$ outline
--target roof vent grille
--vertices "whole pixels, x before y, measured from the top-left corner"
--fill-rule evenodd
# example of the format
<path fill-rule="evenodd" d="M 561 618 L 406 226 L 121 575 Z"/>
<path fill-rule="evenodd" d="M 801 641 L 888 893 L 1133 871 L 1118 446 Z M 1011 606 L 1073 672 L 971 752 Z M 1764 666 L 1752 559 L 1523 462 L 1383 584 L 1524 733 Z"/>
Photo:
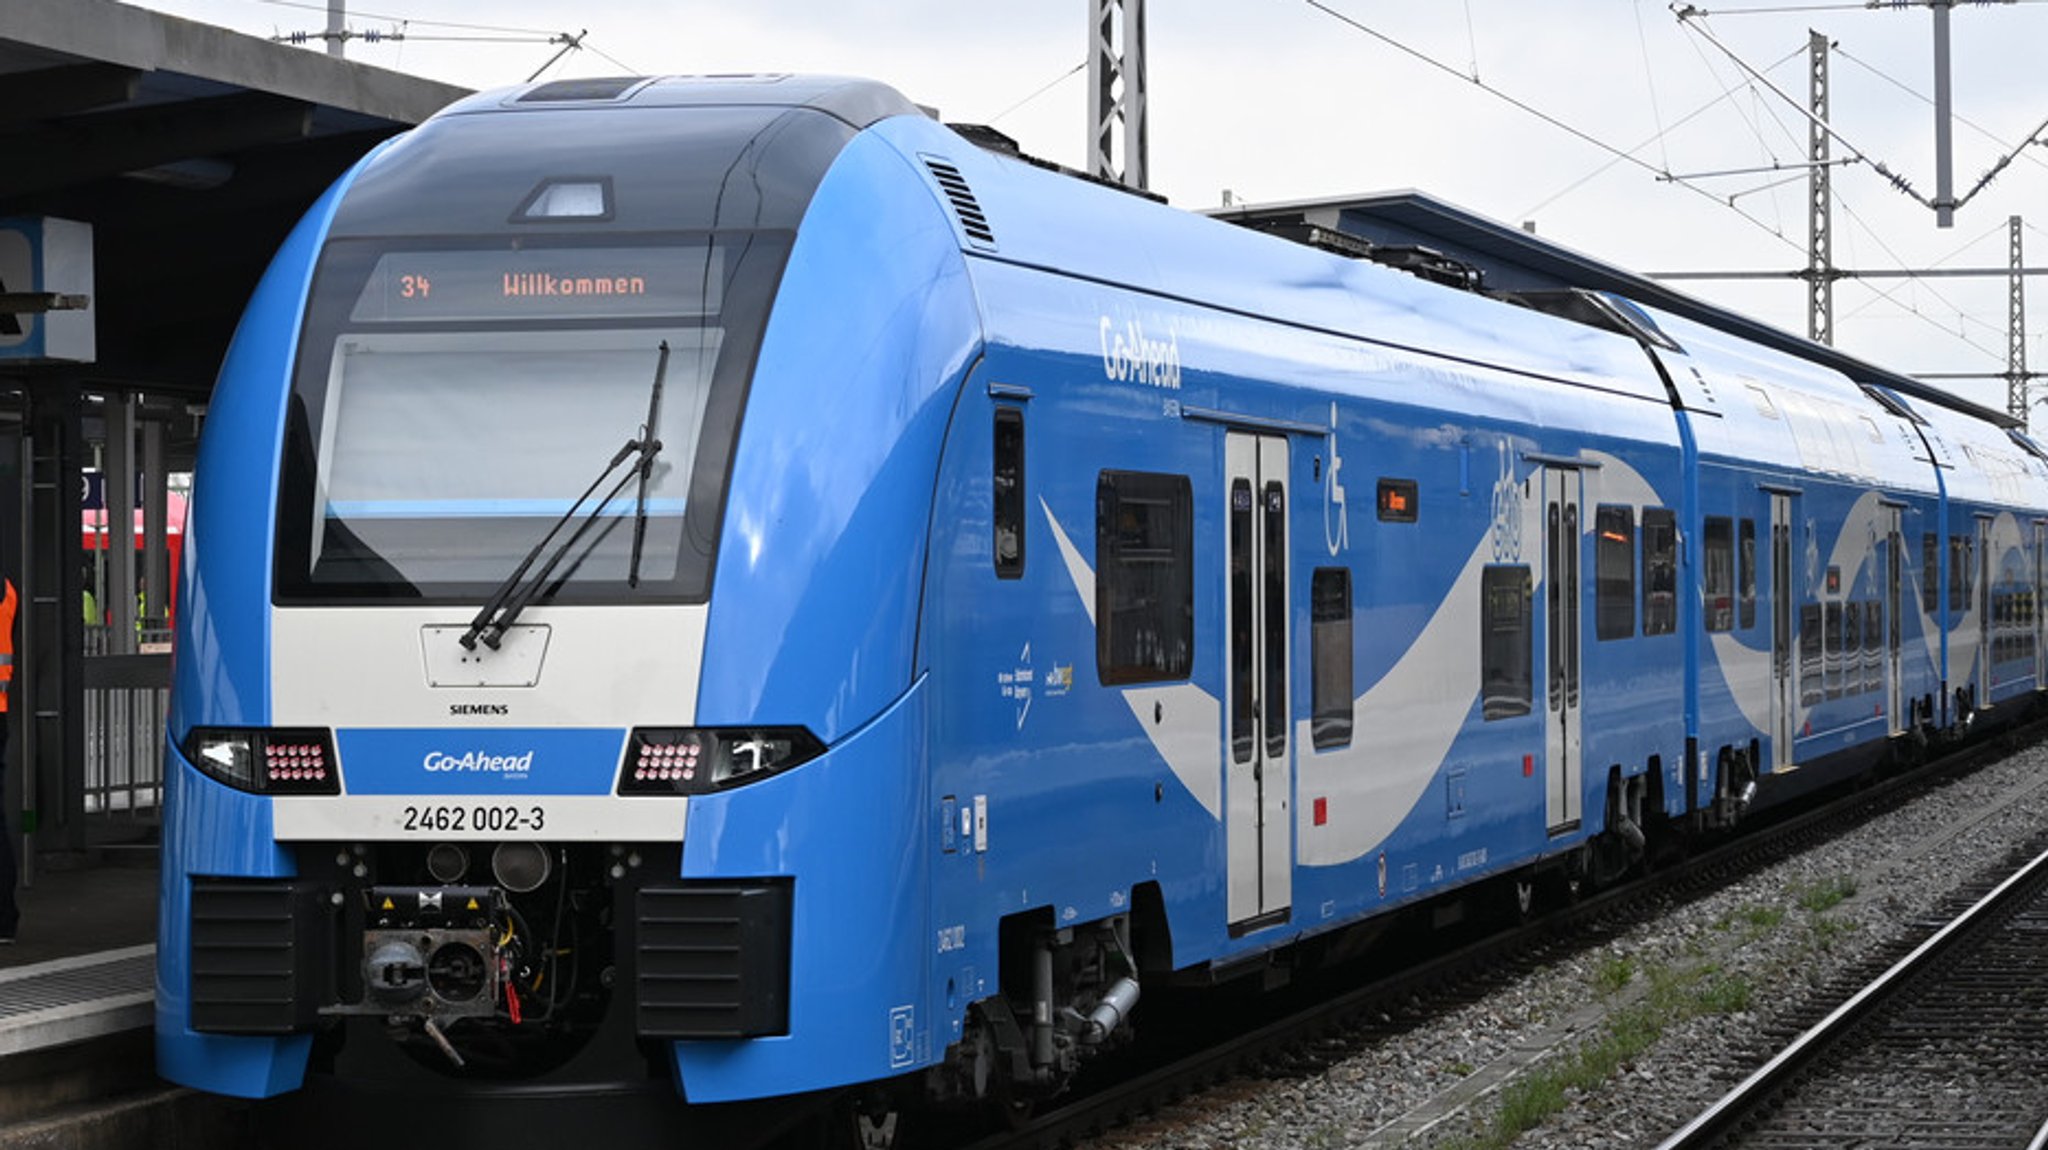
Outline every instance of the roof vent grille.
<path fill-rule="evenodd" d="M 954 165 L 932 157 L 924 157 L 925 164 L 948 198 L 961 227 L 971 241 L 986 247 L 995 247 L 994 234 L 968 183 Z"/>
<path fill-rule="evenodd" d="M 542 84 L 520 95 L 516 102 L 614 101 L 647 78 L 640 76 L 589 78 L 561 80 Z"/>

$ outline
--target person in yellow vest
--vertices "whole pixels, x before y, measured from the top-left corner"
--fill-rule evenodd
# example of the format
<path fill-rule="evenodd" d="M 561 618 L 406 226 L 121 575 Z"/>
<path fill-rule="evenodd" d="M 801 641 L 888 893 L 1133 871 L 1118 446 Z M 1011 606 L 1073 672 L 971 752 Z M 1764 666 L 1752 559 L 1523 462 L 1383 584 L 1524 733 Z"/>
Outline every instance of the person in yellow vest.
<path fill-rule="evenodd" d="M 19 908 L 16 900 L 17 864 L 6 816 L 5 787 L 5 756 L 8 734 L 8 709 L 14 674 L 14 633 L 18 599 L 12 580 L 0 578 L 5 590 L 0 590 L 0 944 L 10 944 L 15 940 L 19 923 Z"/>

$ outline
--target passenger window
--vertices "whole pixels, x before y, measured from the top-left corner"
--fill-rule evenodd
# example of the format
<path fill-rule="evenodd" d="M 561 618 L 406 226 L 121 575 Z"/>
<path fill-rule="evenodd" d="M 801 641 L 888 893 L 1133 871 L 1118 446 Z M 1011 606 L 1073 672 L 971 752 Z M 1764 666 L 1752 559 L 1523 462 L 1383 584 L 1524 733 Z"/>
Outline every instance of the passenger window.
<path fill-rule="evenodd" d="M 1940 604 L 1938 559 L 1939 555 L 1938 537 L 1934 532 L 1923 533 L 1922 564 L 1922 610 L 1930 615 L 1937 611 Z"/>
<path fill-rule="evenodd" d="M 1861 606 L 1856 600 L 1843 603 L 1828 603 L 1826 609 L 1830 644 L 1827 669 L 1829 699 L 1860 692 Z"/>
<path fill-rule="evenodd" d="M 1951 535 L 1950 540 L 1950 561 L 1948 609 L 1952 617 L 1958 617 L 1969 609 L 1973 571 L 1971 562 L 1972 542 L 1967 536 Z"/>
<path fill-rule="evenodd" d="M 1487 566 L 1482 573 L 1482 696 L 1483 718 L 1488 721 L 1528 714 L 1531 710 L 1532 644 L 1530 623 L 1532 586 L 1529 566 Z"/>
<path fill-rule="evenodd" d="M 1318 568 L 1313 572 L 1311 586 L 1312 629 L 1311 634 L 1312 674 L 1312 742 L 1318 750 L 1347 746 L 1352 742 L 1354 648 L 1353 643 L 1351 581 L 1349 568 Z"/>
<path fill-rule="evenodd" d="M 1645 509 L 1642 520 L 1644 584 L 1643 605 L 1643 635 L 1671 634 L 1676 628 L 1676 542 L 1675 513 L 1666 509 Z"/>
<path fill-rule="evenodd" d="M 1254 590 L 1252 563 L 1253 558 L 1254 502 L 1250 480 L 1234 479 L 1230 496 L 1229 528 L 1230 538 L 1230 641 L 1233 654 L 1230 665 L 1233 762 L 1250 763 L 1256 749 L 1254 671 L 1251 653 L 1254 649 L 1254 624 L 1252 613 Z"/>
<path fill-rule="evenodd" d="M 1823 676 L 1824 663 L 1822 623 L 1822 608 L 1816 603 L 1801 606 L 1799 643 L 1801 704 L 1812 707 L 1825 699 Z"/>
<path fill-rule="evenodd" d="M 1285 493 L 1280 482 L 1268 482 L 1263 497 L 1263 576 L 1265 601 L 1264 640 L 1266 655 L 1263 725 L 1268 757 L 1285 754 L 1290 712 L 1287 703 L 1287 591 Z"/>
<path fill-rule="evenodd" d="M 1744 518 L 1739 521 L 1738 534 L 1739 627 L 1746 631 L 1756 624 L 1757 575 L 1756 548 L 1756 525 L 1752 518 Z"/>
<path fill-rule="evenodd" d="M 1704 524 L 1704 545 L 1705 623 L 1709 632 L 1725 632 L 1733 629 L 1735 621 L 1735 561 L 1732 519 L 1726 517 L 1708 517 Z"/>
<path fill-rule="evenodd" d="M 1633 508 L 1624 506 L 1602 505 L 1596 508 L 1596 635 L 1599 640 L 1631 638 L 1635 631 L 1635 529 Z"/>
<path fill-rule="evenodd" d="M 1096 619 L 1098 675 L 1104 685 L 1185 679 L 1191 672 L 1193 647 L 1192 502 L 1190 481 L 1184 476 L 1105 471 L 1098 478 Z"/>
<path fill-rule="evenodd" d="M 1022 410 L 1011 407 L 997 407 L 994 419 L 993 482 L 993 554 L 996 573 L 1000 579 L 1018 579 L 1024 574 L 1026 505 L 1024 482 L 1024 422 Z"/>

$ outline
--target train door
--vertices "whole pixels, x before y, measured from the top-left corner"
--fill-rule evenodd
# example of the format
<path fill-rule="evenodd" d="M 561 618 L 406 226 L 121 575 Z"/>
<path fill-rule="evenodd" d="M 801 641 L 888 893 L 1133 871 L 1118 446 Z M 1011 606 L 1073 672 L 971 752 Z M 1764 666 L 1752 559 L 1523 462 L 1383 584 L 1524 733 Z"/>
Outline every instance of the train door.
<path fill-rule="evenodd" d="M 1774 492 L 1771 496 L 1770 549 L 1772 633 L 1772 713 L 1771 718 L 1772 770 L 1789 769 L 1793 764 L 1793 741 L 1799 699 L 1798 686 L 1793 674 L 1795 640 L 1791 532 L 1791 495 Z"/>
<path fill-rule="evenodd" d="M 2048 613 L 2042 609 L 2048 601 L 2048 552 L 2048 522 L 2036 520 L 2033 524 L 2033 575 L 2027 622 L 2032 629 L 2035 681 L 2037 689 L 2048 689 Z"/>
<path fill-rule="evenodd" d="M 1544 471 L 1546 647 L 1547 679 L 1546 757 L 1547 823 L 1552 834 L 1578 827 L 1581 818 L 1580 579 L 1580 520 L 1581 475 L 1577 469 L 1546 467 Z"/>
<path fill-rule="evenodd" d="M 1886 504 L 1884 510 L 1886 529 L 1884 544 L 1884 609 L 1885 659 L 1887 690 L 1886 703 L 1890 734 L 1897 735 L 1906 730 L 1903 705 L 1901 614 L 1902 610 L 1902 510 L 1898 505 Z"/>
<path fill-rule="evenodd" d="M 1289 634 L 1288 444 L 1284 438 L 1230 432 L 1227 437 L 1228 611 L 1227 657 L 1230 696 L 1225 797 L 1228 864 L 1228 916 L 1233 927 L 1252 927 L 1285 918 L 1291 899 L 1292 821 L 1288 812 L 1292 789 L 1288 686 L 1291 657 Z"/>
<path fill-rule="evenodd" d="M 1990 517 L 1981 515 L 1975 521 L 1975 554 L 1970 559 L 1968 565 L 1974 579 L 1973 594 L 1968 601 L 1977 613 L 1977 642 L 1973 670 L 1973 708 L 1981 709 L 1991 703 L 1992 660 L 1990 595 L 1991 591 Z"/>

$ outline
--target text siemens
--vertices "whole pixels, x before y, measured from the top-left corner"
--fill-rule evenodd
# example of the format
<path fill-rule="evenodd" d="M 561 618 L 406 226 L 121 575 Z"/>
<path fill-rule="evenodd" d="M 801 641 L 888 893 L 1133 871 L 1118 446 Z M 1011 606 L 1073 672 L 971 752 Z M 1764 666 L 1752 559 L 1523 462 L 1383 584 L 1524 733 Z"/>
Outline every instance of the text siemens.
<path fill-rule="evenodd" d="M 430 772 L 490 772 L 504 774 L 525 774 L 531 769 L 534 752 L 529 751 L 522 755 L 492 755 L 471 751 L 458 756 L 432 750 L 424 757 L 423 768 Z"/>
<path fill-rule="evenodd" d="M 1103 315 L 1098 322 L 1106 377 L 1116 381 L 1133 381 L 1168 390 L 1178 390 L 1181 385 L 1181 366 L 1176 333 L 1170 331 L 1166 340 L 1148 339 L 1141 324 L 1135 319 L 1127 320 L 1120 332 L 1109 317 Z"/>

